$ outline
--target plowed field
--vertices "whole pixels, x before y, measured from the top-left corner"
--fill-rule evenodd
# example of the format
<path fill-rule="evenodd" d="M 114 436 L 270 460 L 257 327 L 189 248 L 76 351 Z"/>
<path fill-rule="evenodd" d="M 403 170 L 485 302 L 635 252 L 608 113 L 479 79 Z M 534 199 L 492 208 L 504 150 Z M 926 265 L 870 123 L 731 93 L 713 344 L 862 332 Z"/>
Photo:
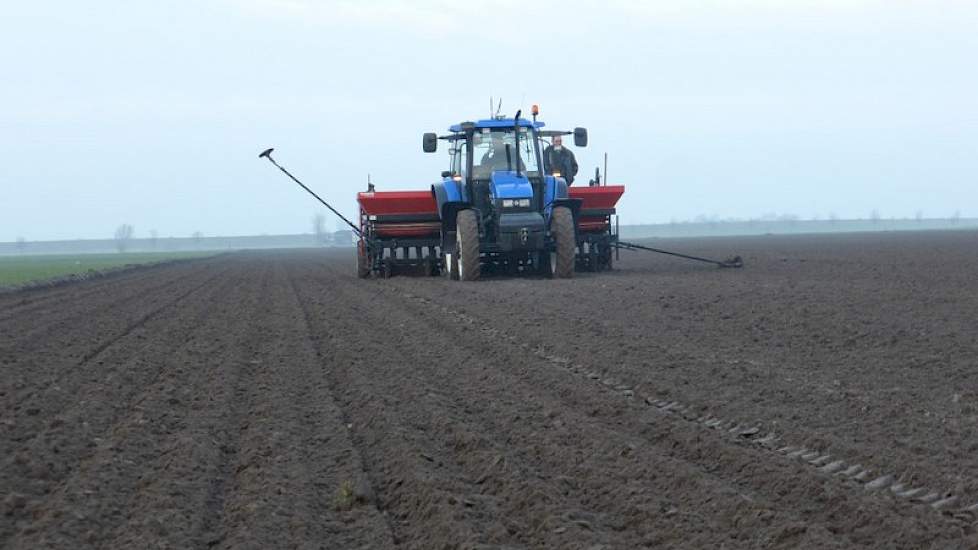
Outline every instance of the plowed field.
<path fill-rule="evenodd" d="M 658 242 L 659 246 L 710 256 L 743 255 L 745 269 L 723 270 L 647 253 L 623 252 L 616 271 L 561 280 L 494 278 L 467 284 L 436 278 L 355 279 L 352 249 L 238 253 L 135 271 L 65 286 L 0 295 L 0 548 L 583 548 L 978 548 L 978 236 L 973 231 L 804 237 L 768 237 Z"/>

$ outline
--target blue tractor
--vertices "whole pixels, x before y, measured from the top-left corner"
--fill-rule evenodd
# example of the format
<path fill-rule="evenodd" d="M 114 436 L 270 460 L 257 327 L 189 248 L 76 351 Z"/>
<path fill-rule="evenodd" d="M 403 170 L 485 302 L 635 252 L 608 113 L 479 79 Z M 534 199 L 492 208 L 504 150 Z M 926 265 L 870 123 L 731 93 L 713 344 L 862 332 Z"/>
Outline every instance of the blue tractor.
<path fill-rule="evenodd" d="M 446 136 L 427 132 L 423 137 L 423 150 L 427 153 L 436 152 L 439 140 L 449 143 L 450 168 L 441 174 L 442 180 L 431 186 L 441 224 L 442 269 L 453 279 L 466 281 L 477 280 L 484 271 L 510 273 L 531 272 L 559 278 L 570 278 L 574 275 L 577 246 L 575 228 L 582 200 L 569 197 L 566 179 L 557 173 L 545 173 L 541 145 L 553 136 L 573 134 L 576 147 L 587 146 L 587 130 L 579 127 L 572 131 L 545 131 L 543 122 L 521 118 L 518 111 L 513 118 L 498 117 L 453 125 Z"/>

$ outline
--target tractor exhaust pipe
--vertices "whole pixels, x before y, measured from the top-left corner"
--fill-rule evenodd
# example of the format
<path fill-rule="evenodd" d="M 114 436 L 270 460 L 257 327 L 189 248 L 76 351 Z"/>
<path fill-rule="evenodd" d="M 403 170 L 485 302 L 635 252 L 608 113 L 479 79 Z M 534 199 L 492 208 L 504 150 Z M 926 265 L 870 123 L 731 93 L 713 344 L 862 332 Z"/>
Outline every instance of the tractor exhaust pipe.
<path fill-rule="evenodd" d="M 520 137 L 519 132 L 519 121 L 522 111 L 518 110 L 515 115 L 514 120 L 514 142 L 516 150 L 516 175 L 518 178 L 521 177 L 520 163 L 520 158 L 519 141 Z"/>
<path fill-rule="evenodd" d="M 259 158 L 265 158 L 305 190 L 314 197 L 348 225 L 352 228 L 353 232 L 359 237 L 363 237 L 361 230 L 320 197 L 275 161 L 272 157 L 273 148 L 269 148 L 260 153 Z"/>

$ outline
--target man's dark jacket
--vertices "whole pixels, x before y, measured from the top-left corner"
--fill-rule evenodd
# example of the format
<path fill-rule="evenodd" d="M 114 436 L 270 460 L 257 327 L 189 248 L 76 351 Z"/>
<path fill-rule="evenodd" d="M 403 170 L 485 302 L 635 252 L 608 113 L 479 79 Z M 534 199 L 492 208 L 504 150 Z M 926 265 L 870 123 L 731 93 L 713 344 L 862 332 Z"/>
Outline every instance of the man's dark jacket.
<path fill-rule="evenodd" d="M 565 179 L 568 185 L 572 183 L 578 171 L 578 165 L 573 153 L 567 147 L 562 147 L 559 151 L 553 148 L 553 146 L 548 146 L 544 153 L 544 170 L 546 174 L 551 174 L 556 171 L 560 173 Z"/>

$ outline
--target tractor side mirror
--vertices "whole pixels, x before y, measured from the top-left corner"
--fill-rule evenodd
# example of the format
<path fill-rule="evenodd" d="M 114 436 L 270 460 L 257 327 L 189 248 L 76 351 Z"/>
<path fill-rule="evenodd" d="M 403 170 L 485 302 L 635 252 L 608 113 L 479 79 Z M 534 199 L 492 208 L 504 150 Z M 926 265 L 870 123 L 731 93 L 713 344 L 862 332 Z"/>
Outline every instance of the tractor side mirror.
<path fill-rule="evenodd" d="M 580 147 L 586 147 L 588 142 L 588 137 L 586 128 L 580 127 L 576 127 L 574 130 L 574 140 L 575 146 Z"/>
<path fill-rule="evenodd" d="M 448 178 L 452 176 L 452 172 L 447 170 L 441 172 L 441 176 L 444 180 L 444 178 Z"/>
<path fill-rule="evenodd" d="M 434 153 L 437 149 L 437 135 L 434 133 L 424 133 L 423 138 L 423 151 L 426 153 Z"/>

